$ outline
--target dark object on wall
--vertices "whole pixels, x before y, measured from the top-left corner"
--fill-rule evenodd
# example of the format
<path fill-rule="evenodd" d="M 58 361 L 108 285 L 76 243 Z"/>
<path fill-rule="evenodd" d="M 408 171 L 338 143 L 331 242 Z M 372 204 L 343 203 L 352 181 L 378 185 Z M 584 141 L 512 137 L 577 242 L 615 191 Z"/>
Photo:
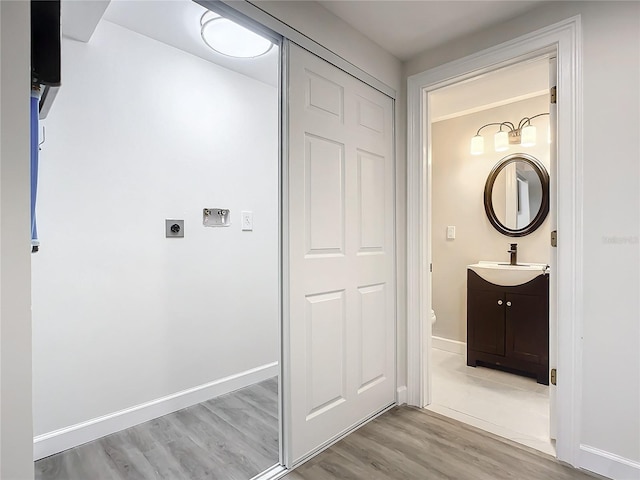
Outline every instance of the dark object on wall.
<path fill-rule="evenodd" d="M 61 83 L 61 0 L 31 0 L 31 66 L 32 86 L 40 89 L 39 116 L 42 120 L 47 116 Z"/>
<path fill-rule="evenodd" d="M 42 85 L 59 86 L 61 82 L 61 4 L 60 0 L 31 0 L 31 61 L 32 83 Z"/>
<path fill-rule="evenodd" d="M 486 281 L 474 272 L 468 269 L 467 298 L 467 366 L 479 365 L 506 370 L 515 373 L 535 377 L 539 383 L 549 385 L 549 275 L 541 275 L 522 285 L 514 286 L 498 286 Z"/>
<path fill-rule="evenodd" d="M 495 229 L 506 236 L 515 237 L 527 236 L 541 226 L 545 220 L 549 211 L 549 175 L 544 165 L 534 157 L 521 153 L 516 153 L 503 158 L 494 166 L 487 179 L 484 191 L 484 203 L 485 211 L 490 222 Z M 524 224 L 512 224 L 503 212 L 497 212 L 493 200 L 493 190 L 497 180 L 502 179 L 502 190 L 505 190 L 505 183 L 508 184 L 509 180 L 504 178 L 508 166 L 514 166 L 512 182 L 517 195 L 513 196 L 511 202 L 502 202 L 512 204 L 510 211 L 517 214 L 518 219 L 516 223 L 520 223 L 521 209 L 525 213 L 523 207 L 530 208 L 530 200 L 533 212 L 528 210 Z M 535 179 L 533 191 L 540 191 L 534 202 L 529 196 L 528 181 L 517 174 L 519 167 L 534 174 Z M 527 185 L 526 189 L 521 188 L 523 184 Z"/>

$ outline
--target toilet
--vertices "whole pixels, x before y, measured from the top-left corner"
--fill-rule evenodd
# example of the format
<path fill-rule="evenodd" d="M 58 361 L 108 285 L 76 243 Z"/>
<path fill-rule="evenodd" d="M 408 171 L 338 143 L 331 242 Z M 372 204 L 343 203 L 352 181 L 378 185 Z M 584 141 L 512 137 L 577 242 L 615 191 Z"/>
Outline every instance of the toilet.
<path fill-rule="evenodd" d="M 432 325 L 435 324 L 436 320 L 436 316 L 434 311 L 435 310 L 431 309 L 431 321 Z"/>

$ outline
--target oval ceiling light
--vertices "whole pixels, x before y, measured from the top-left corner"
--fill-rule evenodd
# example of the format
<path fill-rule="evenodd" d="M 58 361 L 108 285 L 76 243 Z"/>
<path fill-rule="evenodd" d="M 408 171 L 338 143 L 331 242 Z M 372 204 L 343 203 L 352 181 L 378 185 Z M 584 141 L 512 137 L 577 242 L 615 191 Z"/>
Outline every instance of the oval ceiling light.
<path fill-rule="evenodd" d="M 220 18 L 220 15 L 212 11 L 208 10 L 201 16 L 200 23 L 201 27 L 210 20 L 217 18 Z"/>
<path fill-rule="evenodd" d="M 201 35 L 203 40 L 207 46 L 216 52 L 229 57 L 238 58 L 255 58 L 264 55 L 270 51 L 273 46 L 271 41 L 245 28 L 226 18 L 220 16 L 210 11 L 206 11 L 202 16 L 200 21 L 201 25 Z"/>

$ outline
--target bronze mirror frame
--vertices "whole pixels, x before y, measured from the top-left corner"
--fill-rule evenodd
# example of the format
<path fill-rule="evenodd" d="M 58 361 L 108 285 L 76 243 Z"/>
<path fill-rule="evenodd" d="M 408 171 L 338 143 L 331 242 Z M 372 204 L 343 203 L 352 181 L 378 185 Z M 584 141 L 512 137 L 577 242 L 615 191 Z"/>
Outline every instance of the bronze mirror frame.
<path fill-rule="evenodd" d="M 539 160 L 532 156 L 522 153 L 516 153 L 505 157 L 498 162 L 490 172 L 485 184 L 484 195 L 484 203 L 485 211 L 490 222 L 495 229 L 504 235 L 512 237 L 518 237 L 525 236 L 533 232 L 542 225 L 549 211 L 549 175 L 545 167 Z M 518 229 L 511 229 L 502 224 L 498 218 L 493 207 L 492 196 L 493 187 L 500 172 L 508 165 L 520 161 L 522 161 L 528 164 L 536 173 L 541 183 L 542 189 L 542 200 L 540 208 L 533 220 L 525 227 Z"/>

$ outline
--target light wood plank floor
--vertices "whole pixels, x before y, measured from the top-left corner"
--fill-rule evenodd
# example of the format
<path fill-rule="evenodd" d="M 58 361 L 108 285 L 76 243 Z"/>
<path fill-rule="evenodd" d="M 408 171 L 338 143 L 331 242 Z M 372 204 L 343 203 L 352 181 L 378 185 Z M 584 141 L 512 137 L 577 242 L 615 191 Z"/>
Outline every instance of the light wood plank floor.
<path fill-rule="evenodd" d="M 184 480 L 216 479 L 227 480 L 247 480 L 277 463 L 279 459 L 278 430 L 278 379 L 273 378 L 139 425 L 35 462 L 36 480 L 151 480 L 155 479 Z"/>
<path fill-rule="evenodd" d="M 396 407 L 343 439 L 286 476 L 285 480 L 510 480 L 594 480 L 593 476 L 561 464 L 553 457 L 432 412 L 408 407 Z"/>

